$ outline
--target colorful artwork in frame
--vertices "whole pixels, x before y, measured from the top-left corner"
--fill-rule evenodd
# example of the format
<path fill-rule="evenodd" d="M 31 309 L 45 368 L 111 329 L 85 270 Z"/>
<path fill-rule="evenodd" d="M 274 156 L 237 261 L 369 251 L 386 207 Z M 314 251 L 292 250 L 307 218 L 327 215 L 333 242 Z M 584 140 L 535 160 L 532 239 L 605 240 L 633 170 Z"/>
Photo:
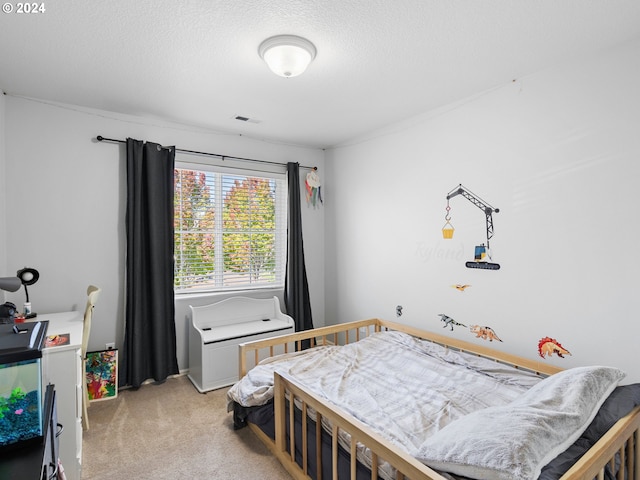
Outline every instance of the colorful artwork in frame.
<path fill-rule="evenodd" d="M 117 349 L 112 349 L 103 351 L 87 352 L 86 365 L 86 372 L 85 372 L 89 401 L 94 401 L 115 398 L 117 395 L 117 385 L 118 381 L 117 372 Z"/>

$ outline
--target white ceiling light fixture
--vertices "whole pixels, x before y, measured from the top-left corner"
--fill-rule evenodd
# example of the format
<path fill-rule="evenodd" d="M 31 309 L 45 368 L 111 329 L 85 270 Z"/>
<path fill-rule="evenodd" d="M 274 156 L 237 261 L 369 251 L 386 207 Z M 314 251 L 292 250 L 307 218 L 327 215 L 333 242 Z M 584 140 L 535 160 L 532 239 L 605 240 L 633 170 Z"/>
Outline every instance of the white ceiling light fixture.
<path fill-rule="evenodd" d="M 316 55 L 316 48 L 311 42 L 304 38 L 293 35 L 277 35 L 264 40 L 260 45 L 258 50 L 260 56 L 274 73 L 280 76 L 287 77 L 294 77 L 303 73 Z"/>

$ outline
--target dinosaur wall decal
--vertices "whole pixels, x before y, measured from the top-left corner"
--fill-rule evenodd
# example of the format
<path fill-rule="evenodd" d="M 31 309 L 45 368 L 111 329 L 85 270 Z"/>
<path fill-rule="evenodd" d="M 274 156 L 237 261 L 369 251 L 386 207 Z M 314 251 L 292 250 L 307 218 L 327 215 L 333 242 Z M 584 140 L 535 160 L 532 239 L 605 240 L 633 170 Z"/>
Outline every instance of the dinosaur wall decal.
<path fill-rule="evenodd" d="M 443 327 L 445 329 L 448 325 L 453 332 L 454 328 L 454 324 L 456 326 L 461 326 L 466 328 L 466 325 L 460 323 L 455 321 L 454 319 L 444 314 L 437 314 L 441 317 L 441 321 L 445 323 Z"/>
<path fill-rule="evenodd" d="M 551 356 L 555 353 L 559 358 L 564 358 L 564 355 L 571 355 L 571 353 L 567 350 L 556 340 L 550 337 L 543 337 L 538 344 L 538 350 L 539 354 L 543 359 L 547 356 Z"/>
<path fill-rule="evenodd" d="M 485 326 L 473 325 L 469 327 L 471 332 L 476 335 L 476 338 L 481 338 L 485 340 L 493 341 L 494 339 L 501 342 L 503 341 L 500 339 L 492 328 Z"/>

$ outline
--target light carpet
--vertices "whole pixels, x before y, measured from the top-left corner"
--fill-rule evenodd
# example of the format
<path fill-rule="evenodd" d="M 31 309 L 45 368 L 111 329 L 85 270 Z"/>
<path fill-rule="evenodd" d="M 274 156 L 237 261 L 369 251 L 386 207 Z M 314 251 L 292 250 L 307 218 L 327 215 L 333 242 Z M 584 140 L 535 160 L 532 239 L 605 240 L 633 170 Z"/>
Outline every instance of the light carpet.
<path fill-rule="evenodd" d="M 119 391 L 117 398 L 90 403 L 88 414 L 91 428 L 83 435 L 83 469 L 82 480 L 143 479 L 189 479 L 288 480 L 292 478 L 248 428 L 234 431 L 232 414 L 226 412 L 226 387 L 203 395 L 197 391 L 186 376 L 180 376 L 159 384 L 147 384 L 136 390 L 130 389 Z"/>

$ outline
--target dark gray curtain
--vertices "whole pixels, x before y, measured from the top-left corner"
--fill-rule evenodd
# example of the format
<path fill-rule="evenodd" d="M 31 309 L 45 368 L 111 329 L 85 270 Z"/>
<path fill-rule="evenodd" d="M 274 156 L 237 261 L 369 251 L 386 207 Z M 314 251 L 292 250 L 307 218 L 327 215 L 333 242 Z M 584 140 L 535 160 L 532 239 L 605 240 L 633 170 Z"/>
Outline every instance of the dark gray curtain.
<path fill-rule="evenodd" d="M 294 319 L 296 331 L 313 329 L 312 316 L 304 255 L 301 214 L 299 163 L 288 162 L 287 166 L 288 188 L 288 228 L 287 263 L 285 281 L 284 300 L 287 313 Z M 302 350 L 310 346 L 308 341 L 302 343 Z"/>
<path fill-rule="evenodd" d="M 169 375 L 178 373 L 176 350 L 175 314 L 173 281 L 174 275 L 174 232 L 173 215 L 175 148 L 162 147 L 157 144 L 128 138 L 126 144 L 127 149 L 126 270 L 126 318 L 124 346 L 120 359 L 120 385 L 140 386 L 145 380 L 152 379 L 158 382 L 164 381 Z"/>

